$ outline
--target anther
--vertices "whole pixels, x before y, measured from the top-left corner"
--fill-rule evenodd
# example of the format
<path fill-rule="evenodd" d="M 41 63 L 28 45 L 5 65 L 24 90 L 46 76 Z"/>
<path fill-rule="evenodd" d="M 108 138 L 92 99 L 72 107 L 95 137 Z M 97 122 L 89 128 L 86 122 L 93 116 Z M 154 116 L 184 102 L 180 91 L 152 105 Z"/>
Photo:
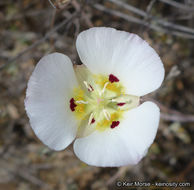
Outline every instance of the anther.
<path fill-rule="evenodd" d="M 115 82 L 119 82 L 119 79 L 115 76 L 112 74 L 109 75 L 109 80 L 111 83 Z"/>
<path fill-rule="evenodd" d="M 70 102 L 70 107 L 71 111 L 75 111 L 75 107 L 77 106 L 75 103 L 74 97 L 73 99 L 72 97 L 69 102 Z"/>
<path fill-rule="evenodd" d="M 112 129 L 116 127 L 121 123 L 119 121 L 113 121 L 110 127 L 111 127 Z"/>

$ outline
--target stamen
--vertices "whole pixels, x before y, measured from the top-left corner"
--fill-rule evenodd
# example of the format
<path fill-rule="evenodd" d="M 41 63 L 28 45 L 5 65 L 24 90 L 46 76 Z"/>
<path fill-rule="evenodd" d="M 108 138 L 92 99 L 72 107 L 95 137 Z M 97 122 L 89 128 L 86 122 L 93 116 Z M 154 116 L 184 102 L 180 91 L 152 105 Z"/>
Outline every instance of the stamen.
<path fill-rule="evenodd" d="M 115 76 L 112 74 L 109 75 L 109 80 L 111 83 L 115 82 L 119 82 L 119 79 Z"/>
<path fill-rule="evenodd" d="M 121 123 L 119 121 L 113 121 L 110 127 L 111 127 L 112 129 L 116 127 Z"/>
<path fill-rule="evenodd" d="M 99 94 L 100 94 L 100 96 L 104 93 L 106 88 L 109 83 L 110 82 L 106 82 L 104 85 L 103 89 L 102 90 Z"/>
<path fill-rule="evenodd" d="M 103 109 L 103 112 L 105 117 L 109 122 L 110 118 L 110 115 L 107 110 Z"/>
<path fill-rule="evenodd" d="M 77 106 L 75 103 L 75 102 L 74 98 L 71 98 L 70 103 L 70 107 L 71 111 L 75 111 L 75 107 Z"/>
<path fill-rule="evenodd" d="M 79 100 L 81 101 L 76 101 L 76 103 L 81 104 L 88 104 L 88 102 L 87 101 Z"/>
<path fill-rule="evenodd" d="M 94 90 L 92 86 L 85 81 L 83 81 L 83 82 L 88 90 L 89 91 L 93 91 Z"/>

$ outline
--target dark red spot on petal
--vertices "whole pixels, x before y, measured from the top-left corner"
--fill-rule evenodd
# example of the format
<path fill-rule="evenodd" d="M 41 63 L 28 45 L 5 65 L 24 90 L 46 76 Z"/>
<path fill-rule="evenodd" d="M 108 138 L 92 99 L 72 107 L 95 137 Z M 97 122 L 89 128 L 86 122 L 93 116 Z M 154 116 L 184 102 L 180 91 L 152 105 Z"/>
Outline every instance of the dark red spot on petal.
<path fill-rule="evenodd" d="M 93 117 L 92 120 L 90 124 L 92 124 L 96 121 L 95 120 Z"/>
<path fill-rule="evenodd" d="M 111 83 L 115 82 L 119 82 L 119 79 L 115 76 L 112 74 L 109 75 L 109 80 Z"/>
<path fill-rule="evenodd" d="M 126 104 L 127 103 L 119 103 L 116 105 L 121 106 L 122 106 Z"/>
<path fill-rule="evenodd" d="M 75 103 L 75 102 L 74 98 L 71 98 L 70 103 L 70 107 L 71 111 L 75 111 L 75 107 L 77 106 Z"/>
<path fill-rule="evenodd" d="M 119 121 L 113 121 L 110 127 L 113 128 L 117 127 L 120 123 Z"/>

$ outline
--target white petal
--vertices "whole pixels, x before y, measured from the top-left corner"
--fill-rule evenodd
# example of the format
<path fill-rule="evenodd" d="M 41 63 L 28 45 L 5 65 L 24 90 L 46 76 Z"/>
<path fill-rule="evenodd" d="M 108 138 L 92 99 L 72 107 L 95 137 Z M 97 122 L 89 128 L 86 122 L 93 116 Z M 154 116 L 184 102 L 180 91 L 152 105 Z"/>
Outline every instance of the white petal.
<path fill-rule="evenodd" d="M 137 164 L 142 158 L 146 154 L 149 147 L 152 143 L 156 135 L 157 130 L 159 122 L 159 109 L 154 103 L 150 102 L 146 102 L 134 109 L 127 112 L 124 120 L 122 120 L 118 127 L 113 129 L 109 129 L 103 132 L 99 132 L 97 131 L 90 135 L 86 137 L 78 139 L 74 142 L 74 149 L 75 153 L 81 160 L 90 165 L 107 167 L 108 166 L 121 166 L 131 164 Z"/>
<path fill-rule="evenodd" d="M 96 27 L 85 31 L 79 34 L 76 43 L 77 50 L 81 60 L 93 73 L 113 74 L 119 78 L 123 83 L 126 87 L 127 93 L 133 95 L 142 96 L 155 90 L 160 86 L 163 80 L 164 76 L 164 70 L 163 65 L 158 55 L 152 47 L 138 36 L 134 34 L 116 30 L 111 28 L 101 27 Z"/>
<path fill-rule="evenodd" d="M 27 90 L 26 94 L 25 107 L 32 127 L 35 133 L 39 138 L 42 142 L 51 148 L 56 150 L 60 150 L 66 148 L 74 139 L 76 135 L 76 123 L 70 110 L 69 105 L 69 101 L 71 97 L 72 90 L 77 84 L 71 61 L 68 57 L 62 54 L 58 53 L 53 53 L 42 58 L 37 65 L 29 81 Z"/>

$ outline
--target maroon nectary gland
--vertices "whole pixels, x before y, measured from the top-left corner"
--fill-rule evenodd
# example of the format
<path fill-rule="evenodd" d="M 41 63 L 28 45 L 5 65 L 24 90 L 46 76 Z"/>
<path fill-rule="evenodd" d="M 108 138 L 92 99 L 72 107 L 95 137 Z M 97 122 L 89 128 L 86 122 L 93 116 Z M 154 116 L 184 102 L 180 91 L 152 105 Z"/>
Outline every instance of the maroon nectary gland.
<path fill-rule="evenodd" d="M 75 102 L 74 98 L 71 98 L 70 103 L 70 108 L 72 112 L 75 111 L 75 107 L 77 106 L 75 103 Z"/>
<path fill-rule="evenodd" d="M 110 127 L 111 127 L 112 129 L 116 127 L 121 123 L 119 121 L 113 121 Z"/>
<path fill-rule="evenodd" d="M 119 79 L 115 76 L 112 74 L 109 75 L 109 80 L 111 83 L 115 82 L 119 82 Z"/>
<path fill-rule="evenodd" d="M 119 103 L 116 105 L 121 106 L 122 106 L 126 104 L 127 103 Z"/>
<path fill-rule="evenodd" d="M 90 124 L 92 124 L 96 121 L 95 120 L 93 117 L 92 120 Z"/>

